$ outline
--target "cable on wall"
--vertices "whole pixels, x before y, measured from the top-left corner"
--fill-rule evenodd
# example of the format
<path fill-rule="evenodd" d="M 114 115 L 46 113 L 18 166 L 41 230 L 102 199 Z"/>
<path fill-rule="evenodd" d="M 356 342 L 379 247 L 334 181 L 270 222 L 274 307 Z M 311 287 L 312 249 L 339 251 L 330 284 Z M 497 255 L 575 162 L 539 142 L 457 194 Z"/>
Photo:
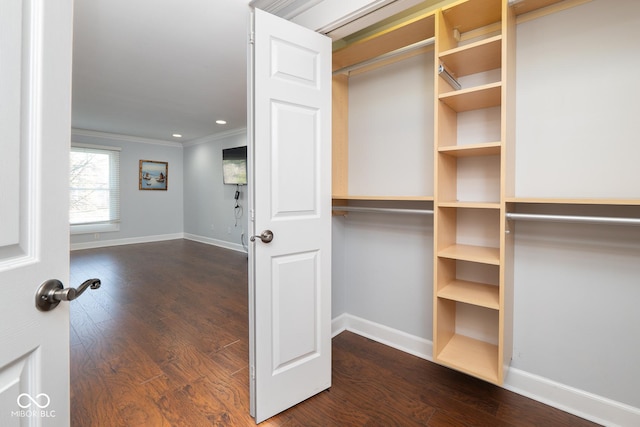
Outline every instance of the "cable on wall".
<path fill-rule="evenodd" d="M 242 218 L 243 214 L 243 207 L 240 205 L 239 200 L 241 194 L 240 189 L 240 185 L 236 183 L 236 189 L 234 197 L 235 202 L 234 211 L 234 218 L 235 220 L 234 227 L 238 228 L 238 221 Z M 248 248 L 245 242 L 245 234 L 246 233 L 242 232 L 240 238 L 241 238 L 241 242 L 243 249 L 248 250 Z"/>

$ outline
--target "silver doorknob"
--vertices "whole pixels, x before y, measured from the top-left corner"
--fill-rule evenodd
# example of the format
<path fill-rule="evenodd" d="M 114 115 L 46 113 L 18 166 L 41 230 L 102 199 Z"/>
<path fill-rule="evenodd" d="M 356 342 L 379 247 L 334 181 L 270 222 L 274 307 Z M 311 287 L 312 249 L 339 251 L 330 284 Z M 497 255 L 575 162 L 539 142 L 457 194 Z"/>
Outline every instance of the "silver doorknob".
<path fill-rule="evenodd" d="M 264 243 L 268 243 L 272 241 L 274 236 L 272 231 L 270 230 L 265 230 L 259 235 L 255 235 L 250 237 L 250 242 L 254 242 L 256 238 L 260 238 L 260 240 Z"/>
<path fill-rule="evenodd" d="M 63 283 L 56 279 L 51 279 L 44 282 L 38 289 L 36 293 L 36 307 L 41 311 L 49 311 L 55 308 L 62 301 L 72 301 L 81 295 L 87 288 L 98 289 L 101 285 L 100 279 L 95 278 L 84 281 L 78 288 L 64 288 Z"/>

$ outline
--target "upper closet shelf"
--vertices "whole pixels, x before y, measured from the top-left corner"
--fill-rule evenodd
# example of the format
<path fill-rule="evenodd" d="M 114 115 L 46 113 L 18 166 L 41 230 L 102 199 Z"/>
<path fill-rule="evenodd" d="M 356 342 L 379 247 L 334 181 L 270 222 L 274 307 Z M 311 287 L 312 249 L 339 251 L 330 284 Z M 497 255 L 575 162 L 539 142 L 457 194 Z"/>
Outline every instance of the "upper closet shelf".
<path fill-rule="evenodd" d="M 501 81 L 480 86 L 457 91 L 449 92 L 440 95 L 439 99 L 455 111 L 462 112 L 493 107 L 500 106 L 501 102 Z"/>
<path fill-rule="evenodd" d="M 498 35 L 493 37 L 446 51 L 440 54 L 440 61 L 458 77 L 464 76 L 494 69 L 501 68 L 502 36 Z"/>
<path fill-rule="evenodd" d="M 458 29 L 459 33 L 463 33 L 492 24 L 501 20 L 501 0 L 487 0 L 483 2 L 477 2 L 455 3 L 451 6 L 447 8 L 443 8 L 443 15 L 446 21 L 450 23 L 451 27 Z"/>

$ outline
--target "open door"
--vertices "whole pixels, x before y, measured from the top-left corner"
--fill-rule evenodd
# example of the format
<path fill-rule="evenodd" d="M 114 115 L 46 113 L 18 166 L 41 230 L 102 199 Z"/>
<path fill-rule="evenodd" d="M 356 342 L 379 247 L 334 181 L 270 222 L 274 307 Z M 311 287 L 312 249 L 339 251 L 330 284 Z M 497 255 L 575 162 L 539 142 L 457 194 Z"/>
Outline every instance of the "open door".
<path fill-rule="evenodd" d="M 52 278 L 67 282 L 69 275 L 69 218 L 68 214 L 69 144 L 71 122 L 72 0 L 3 0 L 0 15 L 0 161 L 0 292 L 3 298 L 0 313 L 0 426 L 44 425 L 68 426 L 70 420 L 69 369 L 69 308 L 66 302 L 54 310 L 45 312 L 36 309 L 36 292 L 42 283 Z"/>
<path fill-rule="evenodd" d="M 331 381 L 331 43 L 329 38 L 260 10 L 253 10 L 252 15 L 252 31 L 249 67 L 249 161 L 251 173 L 250 198 L 250 226 L 254 235 L 249 252 L 249 271 L 251 412 L 258 423 L 330 387 Z"/>

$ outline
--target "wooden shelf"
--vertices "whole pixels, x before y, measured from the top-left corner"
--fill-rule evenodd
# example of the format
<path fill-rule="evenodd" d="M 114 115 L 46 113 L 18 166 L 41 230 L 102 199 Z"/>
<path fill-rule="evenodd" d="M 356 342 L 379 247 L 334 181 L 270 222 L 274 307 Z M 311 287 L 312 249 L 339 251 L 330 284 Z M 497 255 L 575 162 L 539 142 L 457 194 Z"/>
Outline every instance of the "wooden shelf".
<path fill-rule="evenodd" d="M 631 205 L 629 206 L 640 205 L 640 199 L 588 199 L 542 198 L 523 198 L 513 197 L 506 199 L 506 202 L 511 203 L 536 204 L 556 204 L 579 205 L 613 205 L 624 206 Z"/>
<path fill-rule="evenodd" d="M 499 310 L 499 286 L 455 279 L 449 283 L 438 292 L 438 297 L 483 307 L 495 310 Z"/>
<path fill-rule="evenodd" d="M 501 82 L 496 82 L 481 86 L 444 93 L 439 96 L 439 99 L 455 111 L 460 112 L 500 106 L 501 104 Z"/>
<path fill-rule="evenodd" d="M 435 25 L 434 12 L 430 12 L 399 24 L 381 31 L 363 39 L 355 42 L 341 49 L 335 51 L 332 56 L 332 69 L 333 71 L 365 61 L 395 50 L 433 37 L 435 32 Z"/>
<path fill-rule="evenodd" d="M 456 28 L 463 33 L 495 23 L 501 20 L 501 10 L 502 0 L 487 0 L 482 2 L 474 1 L 458 2 L 448 7 L 442 9 L 444 17 L 450 24 L 451 27 Z"/>
<path fill-rule="evenodd" d="M 498 35 L 493 37 L 446 51 L 440 54 L 440 59 L 445 65 L 456 77 L 460 77 L 499 68 L 501 67 L 502 36 Z"/>
<path fill-rule="evenodd" d="M 501 208 L 501 204 L 498 202 L 470 202 L 452 201 L 439 202 L 437 205 L 438 207 L 451 208 L 459 208 L 482 209 L 494 209 L 498 210 Z"/>
<path fill-rule="evenodd" d="M 456 145 L 439 147 L 437 152 L 455 157 L 477 157 L 495 155 L 499 155 L 501 152 L 501 142 L 493 142 L 489 143 L 473 144 L 458 146 Z"/>
<path fill-rule="evenodd" d="M 447 258 L 481 263 L 485 264 L 498 265 L 500 264 L 500 252 L 499 248 L 486 247 L 466 245 L 455 244 L 441 250 L 437 254 L 437 256 Z"/>
<path fill-rule="evenodd" d="M 516 15 L 520 15 L 542 8 L 562 2 L 563 0 L 522 0 L 515 3 L 513 6 Z"/>
<path fill-rule="evenodd" d="M 498 383 L 498 350 L 497 346 L 461 335 L 455 334 L 441 351 L 435 358 L 437 362 L 455 369 L 483 379 L 493 383 Z"/>
<path fill-rule="evenodd" d="M 347 201 L 351 200 L 356 201 L 417 201 L 422 202 L 429 201 L 433 201 L 433 196 L 382 196 L 360 195 L 333 195 L 332 198 L 333 201 Z"/>

